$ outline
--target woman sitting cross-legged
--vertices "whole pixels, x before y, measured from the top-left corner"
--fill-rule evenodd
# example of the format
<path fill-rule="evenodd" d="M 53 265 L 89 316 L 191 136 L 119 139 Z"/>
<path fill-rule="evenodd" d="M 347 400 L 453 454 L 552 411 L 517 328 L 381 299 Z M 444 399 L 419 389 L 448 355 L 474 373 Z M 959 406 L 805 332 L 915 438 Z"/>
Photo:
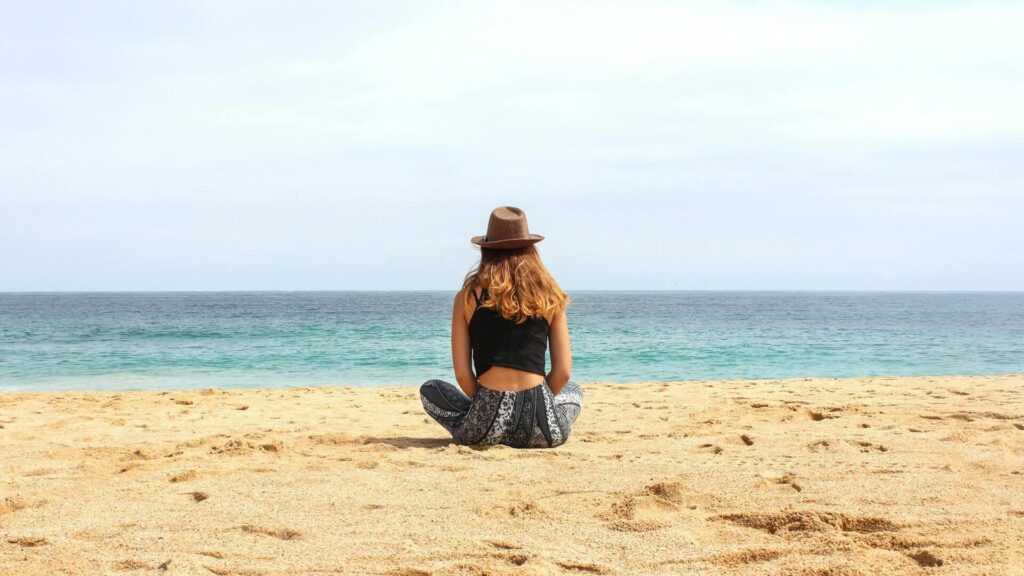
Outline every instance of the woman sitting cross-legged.
<path fill-rule="evenodd" d="M 430 380 L 421 385 L 420 394 L 424 409 L 461 444 L 502 444 L 518 448 L 559 446 L 568 439 L 571 427 L 582 409 L 582 394 L 578 385 L 569 380 L 572 362 L 566 312 L 568 298 L 542 263 L 534 244 L 542 240 L 542 236 L 529 233 L 525 214 L 516 207 L 499 207 L 491 213 L 486 236 L 471 239 L 482 250 L 479 265 L 466 278 L 454 301 L 451 339 L 454 370 L 459 387 L 440 380 Z M 551 370 L 545 375 L 545 356 L 550 341 Z"/>

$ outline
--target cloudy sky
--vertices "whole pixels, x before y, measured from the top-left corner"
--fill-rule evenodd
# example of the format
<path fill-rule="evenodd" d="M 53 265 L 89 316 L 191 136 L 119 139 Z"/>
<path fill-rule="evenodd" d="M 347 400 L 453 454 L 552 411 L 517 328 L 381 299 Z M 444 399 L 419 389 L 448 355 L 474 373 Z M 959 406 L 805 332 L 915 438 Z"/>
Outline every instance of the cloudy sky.
<path fill-rule="evenodd" d="M 507 203 L 526 209 L 532 229 L 548 238 L 539 248 L 566 289 L 1024 289 L 1024 2 L 705 2 L 348 2 L 301 3 L 221 2 L 23 2 L 6 5 L 0 29 L 0 290 L 355 289 L 455 289 L 476 256 L 467 238 L 483 231 L 490 208 Z"/>

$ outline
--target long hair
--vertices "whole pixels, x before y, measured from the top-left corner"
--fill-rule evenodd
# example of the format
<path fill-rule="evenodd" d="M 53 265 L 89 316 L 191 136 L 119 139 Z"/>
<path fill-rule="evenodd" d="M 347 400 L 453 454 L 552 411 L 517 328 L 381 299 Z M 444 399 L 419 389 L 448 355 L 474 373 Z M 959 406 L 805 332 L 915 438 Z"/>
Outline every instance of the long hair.
<path fill-rule="evenodd" d="M 487 296 L 480 305 L 495 309 L 502 317 L 521 323 L 532 317 L 550 317 L 562 311 L 569 303 L 569 299 L 542 262 L 536 248 L 531 246 L 510 250 L 498 250 L 481 248 L 481 259 L 477 266 L 466 275 L 463 285 L 466 297 L 477 288 L 487 289 Z"/>

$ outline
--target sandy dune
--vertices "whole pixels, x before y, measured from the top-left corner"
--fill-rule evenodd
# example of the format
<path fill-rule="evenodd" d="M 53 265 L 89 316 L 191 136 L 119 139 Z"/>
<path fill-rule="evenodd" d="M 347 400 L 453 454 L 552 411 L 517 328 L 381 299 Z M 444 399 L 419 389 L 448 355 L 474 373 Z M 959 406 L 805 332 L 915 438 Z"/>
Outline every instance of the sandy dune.
<path fill-rule="evenodd" d="M 1024 574 L 1024 376 L 994 377 L 585 384 L 585 410 L 569 443 L 555 450 L 475 449 L 451 445 L 423 414 L 414 388 L 356 389 L 346 388 L 116 393 L 0 393 L 0 574 L 195 574 L 210 575 L 347 574 L 434 575 L 469 574 L 785 574 L 845 576 L 863 574 Z"/>

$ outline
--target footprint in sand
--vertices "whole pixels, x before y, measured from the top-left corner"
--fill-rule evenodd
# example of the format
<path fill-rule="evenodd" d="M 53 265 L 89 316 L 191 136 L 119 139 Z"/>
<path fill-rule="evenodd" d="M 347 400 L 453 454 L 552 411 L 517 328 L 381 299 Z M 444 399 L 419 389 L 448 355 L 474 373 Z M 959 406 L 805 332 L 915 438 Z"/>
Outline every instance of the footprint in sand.
<path fill-rule="evenodd" d="M 283 442 L 277 441 L 261 442 L 255 443 L 244 440 L 236 439 L 232 439 L 219 446 L 212 446 L 209 451 L 211 454 L 222 455 L 240 455 L 255 452 L 259 452 L 278 453 L 284 450 Z"/>
<path fill-rule="evenodd" d="M 198 474 L 195 470 L 188 470 L 174 475 L 169 478 L 169 482 L 174 483 L 178 483 L 188 481 L 197 478 Z"/>
<path fill-rule="evenodd" d="M 197 554 L 208 557 L 219 559 L 224 559 L 226 555 L 221 552 L 217 551 L 198 551 Z"/>
<path fill-rule="evenodd" d="M 864 441 L 833 440 L 824 439 L 806 444 L 807 449 L 813 452 L 848 450 L 851 446 L 856 447 L 861 453 L 880 452 L 888 452 L 889 448 L 885 446 Z"/>
<path fill-rule="evenodd" d="M 787 472 L 782 475 L 773 479 L 774 483 L 781 485 L 787 485 L 797 492 L 801 492 L 803 488 L 797 481 L 797 477 L 791 473 Z"/>
<path fill-rule="evenodd" d="M 651 484 L 639 493 L 622 497 L 611 505 L 611 509 L 604 516 L 610 529 L 622 532 L 646 532 L 667 527 L 682 509 L 681 505 L 686 497 L 681 483 L 662 483 Z"/>
<path fill-rule="evenodd" d="M 736 551 L 717 554 L 706 558 L 704 561 L 718 566 L 729 568 L 741 567 L 746 565 L 771 561 L 780 558 L 788 552 L 784 550 L 765 548 L 750 548 Z"/>
<path fill-rule="evenodd" d="M 140 468 L 140 463 L 130 463 L 118 469 L 118 474 L 123 474 L 135 469 Z"/>
<path fill-rule="evenodd" d="M 167 571 L 171 563 L 171 559 L 155 565 L 136 560 L 130 559 L 128 560 L 124 560 L 116 564 L 118 570 L 123 571 L 150 570 Z"/>
<path fill-rule="evenodd" d="M 831 441 L 822 439 L 810 443 L 805 446 L 812 452 L 818 452 L 828 450 L 834 445 Z"/>
<path fill-rule="evenodd" d="M 610 572 L 608 568 L 594 564 L 570 562 L 556 562 L 556 565 L 565 570 L 571 572 L 577 572 L 587 574 L 606 574 Z"/>
<path fill-rule="evenodd" d="M 908 554 L 908 556 L 916 562 L 920 567 L 939 567 L 944 565 L 944 561 L 934 555 L 934 554 L 927 550 L 922 550 L 914 553 Z"/>
<path fill-rule="evenodd" d="M 545 516 L 544 511 L 535 503 L 531 501 L 522 502 L 516 503 L 508 507 L 508 515 L 515 518 L 537 518 Z"/>
<path fill-rule="evenodd" d="M 282 540 L 295 540 L 301 538 L 302 534 L 298 531 L 286 528 L 267 528 L 259 526 L 249 525 L 244 525 L 239 528 L 244 532 L 259 535 L 273 537 Z"/>
<path fill-rule="evenodd" d="M 509 554 L 507 555 L 499 555 L 498 558 L 504 560 L 510 564 L 516 566 L 522 566 L 528 562 L 530 558 L 526 555 L 520 554 Z"/>
<path fill-rule="evenodd" d="M 25 509 L 42 507 L 46 502 L 45 500 L 41 500 L 34 502 L 30 502 L 21 498 L 15 497 L 5 497 L 0 503 L 0 516 L 13 513 Z"/>
<path fill-rule="evenodd" d="M 878 444 L 874 444 L 870 442 L 862 441 L 856 441 L 855 444 L 860 447 L 860 451 L 865 453 L 872 452 L 888 452 L 889 448 L 885 446 Z"/>
<path fill-rule="evenodd" d="M 824 568 L 806 568 L 794 573 L 799 576 L 868 576 L 865 572 L 848 563 L 834 564 Z"/>
<path fill-rule="evenodd" d="M 8 543 L 17 545 L 23 547 L 36 547 L 45 545 L 49 543 L 47 539 L 43 537 L 14 537 L 6 539 Z"/>
<path fill-rule="evenodd" d="M 718 515 L 712 519 L 726 521 L 741 526 L 757 529 L 773 534 L 796 532 L 826 532 L 833 531 L 866 533 L 892 531 L 898 530 L 899 526 L 883 518 L 860 516 L 853 516 L 841 513 L 806 511 L 793 511 L 777 513 L 746 513 Z"/>
<path fill-rule="evenodd" d="M 122 571 L 148 570 L 152 570 L 154 566 L 145 562 L 132 559 L 119 561 L 116 565 L 117 570 Z"/>
<path fill-rule="evenodd" d="M 809 411 L 808 414 L 809 418 L 813 421 L 821 421 L 829 419 L 834 419 L 839 417 L 834 414 L 818 411 Z"/>

